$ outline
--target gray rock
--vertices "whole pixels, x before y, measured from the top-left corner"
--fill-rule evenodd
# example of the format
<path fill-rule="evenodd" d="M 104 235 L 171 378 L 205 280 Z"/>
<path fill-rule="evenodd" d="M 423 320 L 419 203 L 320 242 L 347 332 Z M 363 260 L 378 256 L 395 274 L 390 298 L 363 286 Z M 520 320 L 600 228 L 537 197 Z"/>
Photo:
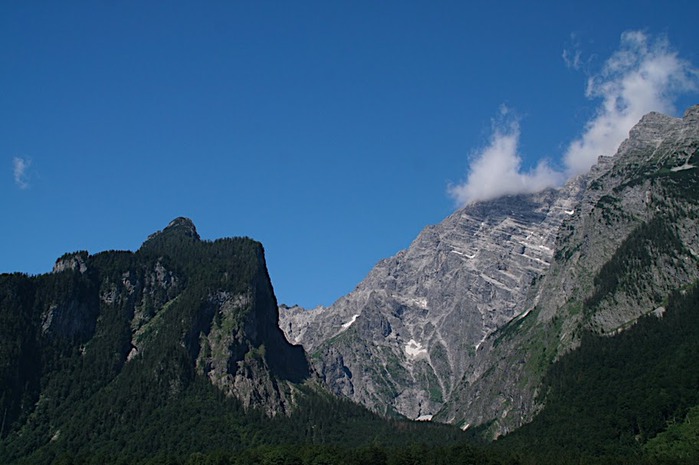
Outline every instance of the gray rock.
<path fill-rule="evenodd" d="M 562 224 L 555 247 L 556 251 L 550 268 L 527 302 L 527 313 L 490 335 L 471 359 L 463 380 L 437 416 L 437 420 L 459 424 L 463 427 L 492 422 L 491 432 L 495 436 L 508 432 L 531 420 L 542 407 L 543 396 L 538 397 L 542 378 L 551 363 L 580 344 L 580 334 L 588 330 L 611 336 L 631 326 L 641 316 L 652 313 L 659 308 L 670 293 L 699 280 L 699 241 L 696 224 L 699 213 L 699 178 L 696 167 L 699 163 L 699 105 L 689 109 L 682 120 L 652 113 L 644 117 L 633 129 L 614 157 L 602 157 L 587 177 L 587 186 L 575 213 Z"/>
<path fill-rule="evenodd" d="M 581 192 L 582 184 L 576 180 L 562 189 L 509 197 L 473 204 L 456 212 L 438 225 L 427 227 L 407 249 L 379 263 L 352 293 L 328 307 L 311 310 L 280 307 L 280 326 L 292 343 L 301 343 L 310 354 L 318 371 L 332 390 L 381 412 L 396 412 L 411 418 L 435 414 L 464 375 L 472 355 L 487 336 L 525 310 L 525 302 L 532 283 L 546 272 L 553 257 L 553 248 L 558 227 L 571 213 Z"/>
<path fill-rule="evenodd" d="M 490 422 L 494 436 L 513 430 L 531 419 L 542 406 L 539 392 L 543 375 L 554 360 L 578 346 L 583 329 L 612 335 L 661 306 L 669 292 L 699 279 L 698 184 L 699 108 L 691 107 L 682 120 L 651 112 L 632 131 L 615 156 L 603 156 L 587 175 L 570 180 L 563 188 L 528 195 L 512 196 L 466 206 L 435 226 L 427 227 L 407 249 L 379 263 L 353 292 L 329 306 L 308 310 L 281 306 L 279 324 L 289 340 L 303 345 L 329 389 L 383 413 L 395 412 L 413 418 L 435 415 L 434 419 L 467 427 Z M 639 262 L 628 263 L 628 248 L 639 246 Z"/>

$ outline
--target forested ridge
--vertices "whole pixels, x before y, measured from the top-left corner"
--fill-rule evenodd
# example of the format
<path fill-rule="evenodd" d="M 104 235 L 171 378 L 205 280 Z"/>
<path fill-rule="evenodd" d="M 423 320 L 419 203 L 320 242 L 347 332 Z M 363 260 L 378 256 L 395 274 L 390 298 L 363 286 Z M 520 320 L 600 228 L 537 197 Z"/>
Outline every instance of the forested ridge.
<path fill-rule="evenodd" d="M 0 451 L 0 463 L 40 464 L 61 463 L 322 463 L 381 463 L 389 456 L 411 456 L 451 444 L 461 444 L 463 434 L 454 427 L 381 418 L 359 406 L 326 393 L 315 380 L 298 377 L 299 351 L 275 343 L 276 320 L 266 321 L 268 308 L 276 309 L 276 302 L 268 302 L 268 283 L 261 244 L 246 238 L 201 241 L 190 223 L 176 220 L 165 230 L 150 237 L 137 252 L 109 251 L 91 255 L 83 251 L 61 256 L 57 272 L 36 276 L 0 274 L 0 406 L 2 415 Z M 238 398 L 226 395 L 201 373 L 201 337 L 217 323 L 244 338 L 230 343 L 240 370 L 268 369 L 272 385 L 287 379 L 296 379 L 294 412 L 270 416 L 261 407 L 245 407 Z M 247 295 L 230 319 L 212 310 L 212 296 Z M 475 446 L 464 446 L 450 455 L 480 456 Z M 246 338 L 267 342 L 266 347 Z"/>
<path fill-rule="evenodd" d="M 61 257 L 57 271 L 46 275 L 0 274 L 0 463 L 17 464 L 417 464 L 514 464 L 688 463 L 698 461 L 696 417 L 699 406 L 699 290 L 696 284 L 673 293 L 665 302 L 663 315 L 650 314 L 616 336 L 585 335 L 579 348 L 550 365 L 540 397 L 546 405 L 530 424 L 490 444 L 479 440 L 479 429 L 464 432 L 452 426 L 382 417 L 325 391 L 305 365 L 302 353 L 275 340 L 276 321 L 267 321 L 276 305 L 266 273 L 262 245 L 248 238 L 201 241 L 190 223 L 182 221 L 149 238 L 137 252 L 109 251 L 91 255 L 83 251 Z M 202 353 L 204 335 L 216 343 L 211 327 L 218 325 L 240 337 L 229 340 L 230 371 L 254 378 L 268 372 L 265 383 L 276 387 L 289 382 L 293 405 L 275 414 L 227 394 L 207 375 L 209 355 Z M 214 304 L 224 295 L 253 296 L 226 316 Z"/>

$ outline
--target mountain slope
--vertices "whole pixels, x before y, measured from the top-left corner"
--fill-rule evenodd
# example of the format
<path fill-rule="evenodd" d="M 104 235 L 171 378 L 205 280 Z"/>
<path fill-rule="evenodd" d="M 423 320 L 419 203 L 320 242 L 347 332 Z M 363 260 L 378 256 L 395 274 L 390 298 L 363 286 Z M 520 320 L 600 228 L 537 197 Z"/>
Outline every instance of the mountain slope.
<path fill-rule="evenodd" d="M 699 278 L 699 237 L 696 226 L 699 213 L 699 105 L 689 109 L 682 120 L 654 113 L 643 118 L 620 147 L 614 158 L 604 158 L 589 175 L 586 189 L 574 215 L 561 225 L 553 262 L 546 276 L 536 288 L 525 317 L 516 319 L 489 337 L 472 359 L 462 383 L 437 417 L 443 421 L 454 422 L 464 426 L 492 422 L 492 433 L 499 434 L 509 431 L 530 420 L 542 406 L 543 397 L 537 397 L 544 376 L 553 361 L 579 345 L 581 336 L 586 331 L 612 335 L 630 326 L 641 316 L 653 312 L 662 313 L 667 299 L 672 292 L 692 284 Z"/>
<path fill-rule="evenodd" d="M 585 332 L 578 349 L 568 353 L 555 363 L 544 378 L 542 392 L 546 393 L 546 404 L 532 422 L 497 441 L 496 447 L 522 453 L 536 450 L 536 464 L 591 463 L 696 463 L 699 455 L 696 438 L 697 428 L 694 424 L 699 402 L 699 368 L 695 355 L 699 349 L 699 286 L 695 285 L 672 294 L 668 299 L 665 312 L 645 316 L 627 330 L 613 337 Z"/>
<path fill-rule="evenodd" d="M 458 211 L 437 225 L 426 228 L 407 250 L 380 262 L 354 291 L 331 306 L 310 311 L 298 308 L 280 307 L 280 325 L 292 342 L 302 344 L 310 354 L 315 367 L 332 390 L 380 412 L 396 412 L 412 418 L 436 413 L 464 375 L 470 357 L 489 334 L 521 313 L 532 284 L 546 271 L 552 258 L 554 242 L 560 223 L 571 214 L 581 190 L 581 183 L 576 179 L 563 189 L 504 198 L 472 205 Z"/>
<path fill-rule="evenodd" d="M 137 252 L 73 253 L 59 259 L 52 274 L 31 277 L 19 274 L 0 276 L 0 373 L 2 425 L 0 435 L 4 438 L 5 458 L 38 455 L 43 449 L 72 450 L 133 436 L 135 427 L 167 429 L 156 412 L 180 412 L 173 404 L 192 409 L 197 402 L 207 405 L 219 405 L 239 420 L 222 423 L 233 441 L 245 411 L 261 411 L 271 416 L 293 412 L 300 395 L 300 384 L 311 375 L 302 347 L 289 345 L 277 325 L 277 305 L 266 269 L 262 245 L 245 237 L 202 242 L 190 220 L 178 217 L 163 230 L 151 236 Z"/>
<path fill-rule="evenodd" d="M 698 279 L 699 238 L 697 232 L 697 149 L 699 145 L 699 107 L 692 107 L 681 120 L 652 112 L 640 121 L 614 157 L 602 157 L 589 174 L 570 181 L 564 188 L 468 205 L 438 225 L 426 228 L 407 250 L 379 263 L 354 291 L 328 308 L 310 310 L 280 307 L 280 325 L 290 341 L 303 344 L 326 384 L 334 391 L 378 411 L 396 412 L 412 418 L 436 413 L 435 419 L 464 427 L 490 423 L 496 436 L 529 422 L 543 404 L 536 400 L 544 375 L 554 361 L 579 345 L 584 330 L 611 335 L 631 325 L 641 316 L 661 308 L 669 293 Z"/>

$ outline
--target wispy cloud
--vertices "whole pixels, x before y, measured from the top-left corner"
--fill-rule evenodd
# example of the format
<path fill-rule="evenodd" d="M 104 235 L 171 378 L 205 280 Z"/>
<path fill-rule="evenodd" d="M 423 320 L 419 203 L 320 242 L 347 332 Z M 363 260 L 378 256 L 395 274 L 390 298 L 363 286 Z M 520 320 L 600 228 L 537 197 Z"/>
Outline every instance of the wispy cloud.
<path fill-rule="evenodd" d="M 579 70 L 583 64 L 582 55 L 579 38 L 576 33 L 571 33 L 570 38 L 571 43 L 563 50 L 562 54 L 562 58 L 567 67 L 575 70 Z"/>
<path fill-rule="evenodd" d="M 675 114 L 674 102 L 680 94 L 696 92 L 699 87 L 699 73 L 688 61 L 681 59 L 664 36 L 654 40 L 642 31 L 629 31 L 622 34 L 620 46 L 604 64 L 599 72 L 589 77 L 585 94 L 589 99 L 601 101 L 593 116 L 585 125 L 579 137 L 572 141 L 562 157 L 563 170 L 555 170 L 545 161 L 541 161 L 534 169 L 522 171 L 522 158 L 518 151 L 520 129 L 517 121 L 495 125 L 489 144 L 473 156 L 464 183 L 449 186 L 448 192 L 460 205 L 496 198 L 500 196 L 534 192 L 559 184 L 569 177 L 588 171 L 600 155 L 613 155 L 622 141 L 628 137 L 629 130 L 646 114 L 652 111 Z M 577 50 L 565 52 L 563 57 L 569 67 L 579 69 L 581 65 L 581 53 Z"/>
<path fill-rule="evenodd" d="M 581 53 L 579 50 L 575 50 L 565 49 L 562 54 L 562 57 L 567 67 L 572 69 L 579 70 L 581 66 L 582 61 L 581 57 Z"/>
<path fill-rule="evenodd" d="M 31 165 L 31 160 L 19 157 L 14 157 L 13 162 L 13 172 L 15 184 L 21 189 L 26 189 L 29 187 L 28 174 L 28 170 Z"/>

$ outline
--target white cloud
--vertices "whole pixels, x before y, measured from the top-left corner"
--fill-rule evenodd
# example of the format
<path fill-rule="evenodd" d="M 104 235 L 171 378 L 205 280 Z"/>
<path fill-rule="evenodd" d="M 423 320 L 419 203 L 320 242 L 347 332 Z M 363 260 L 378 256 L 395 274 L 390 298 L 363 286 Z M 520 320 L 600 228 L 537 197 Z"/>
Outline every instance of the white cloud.
<path fill-rule="evenodd" d="M 31 165 L 31 160 L 19 157 L 14 157 L 13 162 L 13 172 L 15 184 L 21 189 L 26 189 L 29 187 L 28 176 L 28 170 Z"/>
<path fill-rule="evenodd" d="M 497 125 L 490 140 L 489 144 L 475 155 L 471 164 L 467 178 L 463 184 L 449 186 L 449 194 L 461 205 L 477 201 L 493 199 L 505 195 L 536 192 L 559 184 L 562 180 L 562 175 L 549 167 L 545 161 L 540 162 L 534 169 L 524 172 L 521 167 L 522 161 L 518 151 L 520 132 L 519 125 L 516 121 Z"/>
<path fill-rule="evenodd" d="M 507 195 L 536 192 L 561 183 L 568 177 L 587 172 L 600 155 L 613 155 L 622 141 L 628 137 L 629 130 L 646 114 L 652 111 L 675 114 L 674 101 L 680 94 L 696 91 L 699 86 L 699 74 L 688 61 L 679 58 L 677 52 L 672 50 L 666 38 L 653 40 L 641 31 L 629 31 L 622 34 L 620 47 L 604 64 L 600 72 L 589 77 L 585 94 L 589 98 L 602 100 L 593 116 L 585 125 L 581 136 L 573 141 L 562 156 L 563 171 L 557 171 L 543 161 L 529 171 L 522 171 L 522 159 L 518 152 L 520 130 L 517 122 L 496 125 L 489 144 L 472 158 L 466 179 L 463 183 L 449 186 L 448 193 L 461 205 Z M 563 58 L 569 68 L 581 68 L 581 53 L 577 51 L 564 51 Z M 578 38 L 571 36 L 576 44 Z"/>
<path fill-rule="evenodd" d="M 586 93 L 587 98 L 603 99 L 593 118 L 586 124 L 582 136 L 572 142 L 564 155 L 564 160 L 568 176 L 586 172 L 596 161 L 599 155 L 613 155 L 622 141 L 628 137 L 629 130 L 647 113 L 654 111 L 670 114 L 675 114 L 674 101 L 679 94 L 696 90 L 698 74 L 688 61 L 680 59 L 677 53 L 671 49 L 667 39 L 662 38 L 652 41 L 644 32 L 630 31 L 622 34 L 620 48 L 605 63 L 600 73 L 589 78 Z"/>

